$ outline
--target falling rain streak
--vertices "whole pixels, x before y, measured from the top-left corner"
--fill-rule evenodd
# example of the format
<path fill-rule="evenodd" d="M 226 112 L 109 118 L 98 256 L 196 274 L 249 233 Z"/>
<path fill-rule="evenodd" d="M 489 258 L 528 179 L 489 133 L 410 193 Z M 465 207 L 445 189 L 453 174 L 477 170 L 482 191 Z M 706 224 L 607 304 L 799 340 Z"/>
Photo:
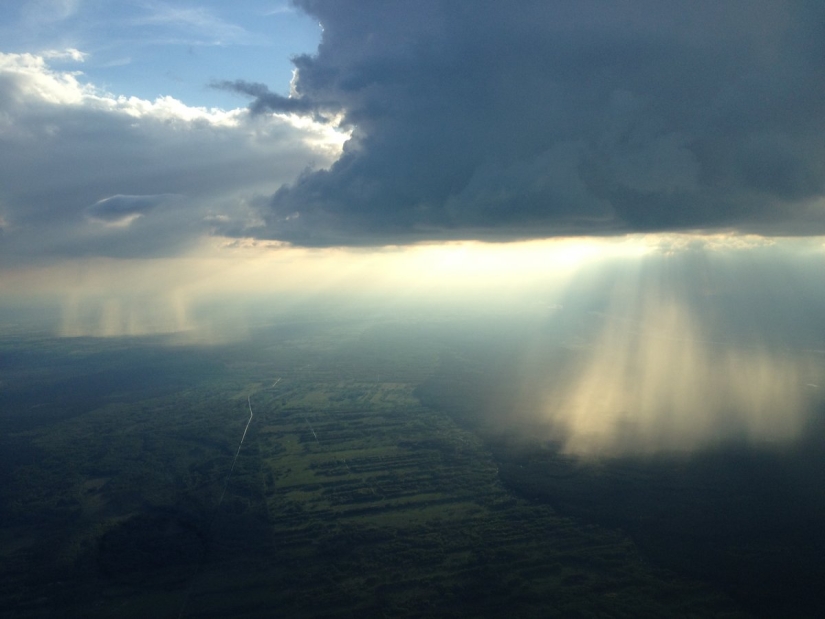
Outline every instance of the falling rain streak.
<path fill-rule="evenodd" d="M 569 287 L 547 324 L 556 323 L 553 339 L 537 338 L 525 367 L 546 368 L 524 381 L 535 419 L 549 427 L 550 437 L 561 442 L 564 451 L 584 457 L 666 451 L 689 451 L 731 440 L 778 446 L 790 444 L 801 435 L 823 396 L 815 387 L 825 374 L 821 348 L 821 310 L 825 304 L 820 288 L 822 275 L 801 269 L 788 269 L 798 280 L 790 282 L 780 267 L 794 265 L 793 257 L 771 248 L 756 248 L 743 259 L 742 252 L 705 249 L 657 254 L 594 269 Z M 794 285 L 810 294 L 794 295 L 784 289 Z"/>

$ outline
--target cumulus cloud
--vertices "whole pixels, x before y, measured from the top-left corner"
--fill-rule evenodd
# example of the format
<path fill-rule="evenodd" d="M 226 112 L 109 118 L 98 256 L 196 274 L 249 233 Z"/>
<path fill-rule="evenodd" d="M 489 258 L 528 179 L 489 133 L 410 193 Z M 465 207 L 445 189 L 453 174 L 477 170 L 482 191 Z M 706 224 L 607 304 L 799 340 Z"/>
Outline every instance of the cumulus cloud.
<path fill-rule="evenodd" d="M 415 3 L 351 0 L 296 0 L 296 5 L 318 19 L 325 30 L 317 55 L 294 58 L 297 73 L 291 98 L 274 95 L 261 85 L 238 82 L 223 84 L 255 98 L 250 108 L 327 116 L 336 109 L 353 133 L 343 155 L 330 169 L 312 172 L 276 192 L 264 211 L 260 236 L 312 245 L 405 242 L 426 239 L 484 238 L 501 240 L 575 233 L 602 234 L 630 231 L 721 229 L 768 234 L 825 233 L 825 45 L 825 7 L 820 3 L 764 0 L 723 2 L 517 2 L 430 0 Z"/>
<path fill-rule="evenodd" d="M 258 217 L 250 207 L 311 166 L 327 166 L 338 156 L 343 139 L 333 128 L 291 115 L 270 113 L 253 115 L 246 109 L 224 110 L 189 106 L 171 97 L 160 97 L 152 101 L 107 92 L 87 82 L 81 72 L 52 69 L 49 58 L 82 59 L 82 53 L 72 50 L 42 54 L 0 54 L 0 217 L 4 223 L 0 251 L 4 264 L 86 255 L 135 257 L 177 254 L 216 230 L 216 220 L 224 227 L 241 231 Z"/>

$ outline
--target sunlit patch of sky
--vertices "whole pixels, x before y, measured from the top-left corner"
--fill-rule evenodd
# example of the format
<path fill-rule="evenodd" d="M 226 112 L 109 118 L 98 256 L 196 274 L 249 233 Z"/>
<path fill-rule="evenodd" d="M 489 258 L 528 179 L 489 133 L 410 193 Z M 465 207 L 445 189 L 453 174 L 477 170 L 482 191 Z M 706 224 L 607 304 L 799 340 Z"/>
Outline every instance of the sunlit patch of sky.
<path fill-rule="evenodd" d="M 469 320 L 495 330 L 511 323 L 532 333 L 515 368 L 520 393 L 496 404 L 498 423 L 556 443 L 573 456 L 587 459 L 631 453 L 688 452 L 729 440 L 746 440 L 776 450 L 798 439 L 823 396 L 825 380 L 825 313 L 825 249 L 822 238 L 790 239 L 718 234 L 658 234 L 503 243 L 458 242 L 375 248 L 300 248 L 277 242 L 208 238 L 182 256 L 152 259 L 75 258 L 51 265 L 7 270 L 0 282 L 0 294 L 5 300 L 56 308 L 58 317 L 50 329 L 62 336 L 111 337 L 168 334 L 170 344 L 209 345 L 248 340 L 252 328 L 282 316 L 341 317 L 370 324 L 374 321 Z"/>

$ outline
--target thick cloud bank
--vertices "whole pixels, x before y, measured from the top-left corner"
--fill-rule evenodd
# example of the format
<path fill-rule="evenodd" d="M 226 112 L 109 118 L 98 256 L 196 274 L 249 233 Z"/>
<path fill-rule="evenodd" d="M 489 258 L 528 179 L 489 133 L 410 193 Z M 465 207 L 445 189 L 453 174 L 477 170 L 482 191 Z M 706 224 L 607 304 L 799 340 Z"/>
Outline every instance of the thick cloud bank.
<path fill-rule="evenodd" d="M 511 239 L 569 234 L 609 234 L 626 231 L 724 229 L 773 234 L 823 234 L 825 227 L 825 5 L 820 2 L 763 1 L 631 2 L 523 2 L 428 0 L 415 3 L 354 0 L 297 0 L 297 5 L 320 21 L 325 31 L 317 55 L 296 57 L 297 74 L 290 99 L 271 93 L 260 84 L 228 83 L 223 85 L 255 97 L 250 109 L 290 112 L 331 119 L 338 113 L 353 133 L 343 155 L 331 169 L 308 173 L 274 195 L 255 234 L 309 245 L 390 243 L 443 238 Z"/>

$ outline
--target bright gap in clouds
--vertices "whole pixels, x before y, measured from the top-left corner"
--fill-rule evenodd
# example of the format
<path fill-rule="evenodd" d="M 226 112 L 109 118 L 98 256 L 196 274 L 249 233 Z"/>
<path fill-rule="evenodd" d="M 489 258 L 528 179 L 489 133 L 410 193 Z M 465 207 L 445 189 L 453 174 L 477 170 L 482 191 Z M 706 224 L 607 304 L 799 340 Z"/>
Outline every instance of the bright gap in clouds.
<path fill-rule="evenodd" d="M 12 296 L 56 295 L 92 305 L 102 292 L 115 299 L 131 295 L 184 298 L 192 311 L 201 303 L 232 297 L 253 301 L 260 296 L 279 295 L 289 299 L 303 298 L 309 300 L 326 295 L 345 296 L 368 299 L 377 294 L 387 298 L 425 299 L 437 305 L 441 302 L 460 303 L 468 295 L 489 300 L 490 293 L 506 291 L 507 295 L 498 298 L 504 305 L 531 296 L 543 299 L 544 291 L 559 295 L 582 267 L 612 260 L 636 260 L 653 251 L 653 246 L 645 238 L 609 239 L 562 239 L 496 244 L 468 241 L 364 249 L 330 248 L 302 248 L 279 243 L 229 239 L 222 242 L 213 237 L 203 239 L 199 247 L 184 256 L 156 259 L 122 259 L 100 258 L 67 260 L 56 265 L 8 270 L 5 278 Z M 71 331 L 100 336 L 101 330 L 92 322 Z M 23 295 L 14 283 L 32 282 Z M 166 327 L 157 332 L 180 330 Z"/>
<path fill-rule="evenodd" d="M 66 336 L 112 336 L 169 333 L 171 343 L 212 344 L 249 338 L 249 328 L 281 316 L 310 314 L 360 320 L 480 320 L 493 329 L 512 323 L 533 334 L 523 343 L 522 364 L 514 378 L 520 385 L 517 396 L 495 403 L 499 423 L 529 426 L 531 433 L 561 443 L 566 451 L 581 457 L 660 451 L 688 451 L 720 441 L 738 439 L 783 446 L 801 434 L 812 410 L 821 403 L 824 374 L 825 256 L 820 238 L 805 242 L 736 236 L 647 235 L 606 239 L 565 239 L 504 244 L 461 242 L 372 249 L 310 249 L 249 241 L 205 245 L 187 257 L 158 260 L 78 260 L 52 267 L 17 272 L 17 282 L 28 282 L 30 296 L 58 295 L 62 307 L 59 333 Z M 5 293 L 17 288 L 12 278 Z"/>

